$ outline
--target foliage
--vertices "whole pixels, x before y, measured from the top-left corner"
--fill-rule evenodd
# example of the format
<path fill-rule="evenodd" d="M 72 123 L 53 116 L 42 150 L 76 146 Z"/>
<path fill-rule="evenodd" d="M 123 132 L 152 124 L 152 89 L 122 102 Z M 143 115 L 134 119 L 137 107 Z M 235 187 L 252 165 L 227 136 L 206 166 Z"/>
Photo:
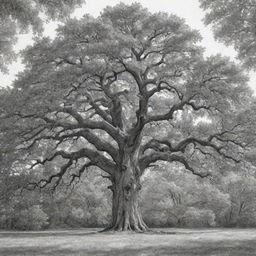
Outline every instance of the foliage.
<path fill-rule="evenodd" d="M 101 227 L 107 225 L 110 221 L 110 215 L 111 211 L 110 207 L 111 203 L 109 202 L 111 197 L 109 191 L 106 191 L 106 181 L 105 183 L 100 175 L 96 173 L 87 173 L 87 179 L 78 183 L 72 190 L 63 187 L 53 196 L 45 196 L 43 203 L 45 211 L 48 213 L 50 227 L 68 226 L 69 227 Z"/>
<path fill-rule="evenodd" d="M 215 220 L 215 214 L 210 210 L 201 209 L 197 209 L 193 207 L 189 207 L 183 216 L 183 225 L 190 227 L 205 227 L 209 226 L 212 227 L 216 225 Z"/>
<path fill-rule="evenodd" d="M 162 165 L 161 171 L 156 168 L 153 174 L 150 175 L 145 179 L 142 194 L 142 209 L 145 217 L 145 221 L 151 225 L 149 226 L 172 226 L 176 227 L 191 226 L 204 227 L 208 226 L 223 225 L 223 221 L 230 206 L 230 195 L 222 189 L 211 183 L 209 179 L 201 180 L 188 173 L 184 173 L 179 167 L 172 164 L 173 165 Z"/>
<path fill-rule="evenodd" d="M 60 186 L 59 190 L 54 193 L 50 190 L 38 191 L 28 191 L 23 189 L 22 186 L 27 180 L 35 178 L 34 173 L 28 172 L 24 175 L 16 174 L 14 176 L 6 171 L 0 176 L 0 229 L 11 229 L 28 230 L 33 229 L 37 230 L 42 228 L 87 227 L 94 227 L 106 225 L 110 219 L 110 196 L 106 188 L 106 183 L 97 171 L 88 173 L 86 181 L 82 181 L 73 188 L 66 188 L 64 184 Z M 41 174 L 36 173 L 37 176 Z"/>
<path fill-rule="evenodd" d="M 256 4 L 255 0 L 234 0 L 230 1 L 220 0 L 200 0 L 202 8 L 207 11 L 205 19 L 205 22 L 207 25 L 212 24 L 215 35 L 215 37 L 223 42 L 228 45 L 233 45 L 238 52 L 238 59 L 242 61 L 247 67 L 255 69 L 256 57 L 255 53 L 256 49 L 255 22 Z"/>
<path fill-rule="evenodd" d="M 216 184 L 207 178 L 203 180 L 181 170 L 179 166 L 174 164 L 168 165 L 162 164 L 159 168 L 155 168 L 154 172 L 146 174 L 143 183 L 142 192 L 140 196 L 140 202 L 144 218 L 147 224 L 151 227 L 198 227 L 219 226 L 226 227 L 256 227 L 256 207 L 255 202 L 256 190 L 254 174 L 234 172 L 229 171 L 227 176 L 220 176 L 221 180 Z M 6 179 L 4 185 L 10 189 L 8 200 L 0 199 L 0 229 L 19 229 L 26 230 L 30 229 L 53 228 L 102 227 L 109 223 L 111 218 L 111 211 L 110 207 L 111 195 L 106 189 L 107 183 L 102 178 L 99 172 L 86 172 L 86 179 L 80 181 L 72 190 L 66 188 L 63 183 L 53 195 L 50 190 L 38 191 L 24 191 L 21 193 L 14 185 L 16 180 Z M 1 195 L 4 195 L 3 184 L 1 182 Z"/>
<path fill-rule="evenodd" d="M 32 28 L 34 32 L 38 32 L 42 31 L 43 26 L 42 13 L 46 15 L 48 18 L 56 20 L 57 19 L 66 19 L 71 12 L 79 5 L 84 1 L 80 0 L 55 0 L 51 1 L 45 0 L 1 0 L 0 19 L 0 39 L 1 37 L 0 46 L 0 71 L 6 71 L 7 66 L 15 57 L 12 46 L 13 46 L 17 39 L 17 34 L 21 32 L 27 32 L 30 27 Z"/>
<path fill-rule="evenodd" d="M 15 229 L 24 230 L 38 230 L 47 225 L 48 224 L 47 219 L 48 221 L 48 218 L 45 212 L 41 209 L 39 205 L 35 205 L 27 209 L 22 210 L 18 212 L 16 212 L 15 220 L 14 221 L 14 225 Z"/>
<path fill-rule="evenodd" d="M 255 226 L 256 222 L 256 205 L 254 200 L 256 192 L 256 181 L 255 176 L 242 174 L 231 174 L 223 179 L 224 184 L 223 189 L 228 192 L 230 196 L 230 200 L 231 204 L 226 215 L 226 226 L 235 226 L 248 227 Z"/>
<path fill-rule="evenodd" d="M 246 80 L 240 68 L 226 58 L 214 56 L 204 60 L 195 42 L 200 38 L 197 32 L 191 30 L 177 17 L 164 14 L 150 14 L 138 4 L 127 6 L 121 4 L 113 8 L 107 8 L 100 18 L 85 17 L 81 20 L 69 20 L 66 25 L 60 26 L 57 38 L 52 41 L 48 38 L 41 39 L 33 46 L 28 48 L 24 53 L 27 70 L 21 74 L 3 105 L 2 115 L 11 118 L 3 126 L 13 126 L 10 130 L 17 143 L 30 150 L 33 159 L 33 151 L 41 150 L 42 143 L 51 142 L 53 153 L 44 155 L 45 160 L 36 162 L 33 166 L 51 161 L 60 156 L 68 161 L 61 172 L 56 173 L 56 183 L 74 166 L 76 160 L 82 172 L 87 158 L 87 165 L 96 165 L 110 175 L 121 165 L 119 160 L 122 148 L 128 143 L 140 143 L 142 148 L 139 161 L 141 172 L 156 160 L 177 161 L 183 164 L 192 172 L 196 173 L 186 160 L 189 146 L 196 151 L 194 158 L 207 158 L 201 147 L 207 147 L 209 154 L 215 153 L 235 161 L 233 153 L 228 153 L 230 147 L 235 146 L 236 135 L 232 132 L 237 110 L 249 99 L 248 90 L 244 84 Z M 158 122 L 163 128 L 163 132 L 153 136 L 145 133 Z M 210 125 L 204 122 L 195 123 L 191 121 L 206 116 L 210 121 Z M 66 152 L 61 150 L 71 142 L 72 146 Z M 144 138 L 141 143 L 135 141 L 139 134 Z M 166 129 L 165 121 L 170 122 L 173 128 Z M 52 180 L 38 184 L 43 187 Z M 233 116 L 229 121 L 224 120 L 228 116 Z M 84 142 L 87 148 L 80 148 Z M 108 156 L 101 154 L 103 150 Z M 151 111 L 147 110 L 151 105 Z M 58 145 L 57 150 L 53 148 Z"/>

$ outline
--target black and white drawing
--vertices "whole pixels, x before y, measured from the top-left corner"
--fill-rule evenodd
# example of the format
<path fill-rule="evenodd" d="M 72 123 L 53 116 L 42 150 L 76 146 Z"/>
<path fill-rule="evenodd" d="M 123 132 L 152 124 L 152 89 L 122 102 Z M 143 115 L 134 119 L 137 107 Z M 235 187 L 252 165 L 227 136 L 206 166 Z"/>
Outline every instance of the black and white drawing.
<path fill-rule="evenodd" d="M 256 0 L 144 0 L 140 1 L 124 0 L 120 2 L 116 0 L 0 0 L 0 225 L 0 256 L 23 255 L 29 256 L 44 255 L 76 256 L 81 255 L 173 255 L 187 256 L 226 255 L 239 256 L 256 255 L 256 98 Z"/>

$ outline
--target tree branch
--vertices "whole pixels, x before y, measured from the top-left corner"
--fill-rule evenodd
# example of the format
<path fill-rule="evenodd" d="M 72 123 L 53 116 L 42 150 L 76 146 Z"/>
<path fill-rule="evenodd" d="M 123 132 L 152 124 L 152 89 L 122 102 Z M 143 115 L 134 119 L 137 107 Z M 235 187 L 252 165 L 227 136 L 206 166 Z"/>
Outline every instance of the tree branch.
<path fill-rule="evenodd" d="M 197 105 L 193 102 L 191 101 L 192 99 L 195 95 L 193 95 L 193 96 L 186 100 L 182 101 L 181 102 L 177 104 L 172 106 L 170 110 L 166 113 L 152 116 L 149 116 L 146 121 L 146 123 L 154 122 L 159 121 L 164 121 L 173 119 L 173 115 L 176 111 L 181 110 L 186 106 L 191 106 L 193 110 L 197 111 L 202 109 L 207 110 L 209 110 L 214 107 L 210 106 L 202 105 Z"/>
<path fill-rule="evenodd" d="M 116 169 L 116 165 L 110 160 L 102 155 L 98 152 L 87 148 L 83 148 L 78 151 L 68 153 L 68 152 L 61 150 L 54 153 L 51 157 L 43 159 L 44 160 L 38 160 L 33 164 L 31 165 L 31 169 L 35 167 L 40 164 L 40 165 L 44 165 L 47 162 L 51 161 L 57 157 L 60 156 L 64 159 L 68 159 L 73 161 L 76 160 L 76 161 L 81 158 L 89 158 L 92 163 L 97 166 L 104 171 L 110 174 L 113 174 Z"/>
<path fill-rule="evenodd" d="M 202 178 L 206 177 L 210 175 L 209 173 L 205 174 L 196 172 L 188 163 L 184 157 L 173 154 L 171 154 L 167 152 L 155 152 L 151 154 L 143 157 L 142 159 L 141 157 L 140 164 L 141 170 L 145 170 L 148 167 L 153 163 L 157 161 L 161 161 L 172 162 L 178 162 L 184 165 L 184 167 L 195 175 L 200 177 Z"/>

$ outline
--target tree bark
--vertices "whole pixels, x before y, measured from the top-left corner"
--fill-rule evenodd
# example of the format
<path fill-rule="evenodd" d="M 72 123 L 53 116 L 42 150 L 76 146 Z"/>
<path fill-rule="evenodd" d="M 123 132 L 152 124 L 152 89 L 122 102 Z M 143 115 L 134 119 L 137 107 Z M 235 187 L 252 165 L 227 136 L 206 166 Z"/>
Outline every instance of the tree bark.
<path fill-rule="evenodd" d="M 138 168 L 138 163 L 137 154 L 130 152 L 125 154 L 123 158 L 123 163 L 122 170 L 115 175 L 112 186 L 113 197 L 112 202 L 112 223 L 110 228 L 111 230 L 126 231 L 130 230 L 135 231 L 143 232 L 148 230 L 147 226 L 143 220 L 140 212 L 138 203 L 139 199 L 139 193 L 141 188 L 139 171 Z"/>

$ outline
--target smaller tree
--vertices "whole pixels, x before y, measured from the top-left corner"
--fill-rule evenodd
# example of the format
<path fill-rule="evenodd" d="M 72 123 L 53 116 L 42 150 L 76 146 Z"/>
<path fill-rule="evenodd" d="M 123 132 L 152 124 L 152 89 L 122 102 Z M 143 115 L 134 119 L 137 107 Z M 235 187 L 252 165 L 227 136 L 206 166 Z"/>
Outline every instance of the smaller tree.
<path fill-rule="evenodd" d="M 229 226 L 239 226 L 248 227 L 256 225 L 256 205 L 255 201 L 256 191 L 256 180 L 254 176 L 250 175 L 230 173 L 228 176 L 223 179 L 223 188 L 230 196 L 230 200 L 231 204 L 226 214 L 226 223 L 223 223 Z"/>
<path fill-rule="evenodd" d="M 220 190 L 209 178 L 202 179 L 184 171 L 178 165 L 172 164 L 162 164 L 158 167 L 155 167 L 153 173 L 145 178 L 143 185 L 142 194 L 143 201 L 142 210 L 146 221 L 152 225 L 171 226 L 189 226 L 190 224 L 194 226 L 213 226 L 222 224 L 222 220 L 229 209 L 230 205 L 230 201 L 229 194 Z"/>

